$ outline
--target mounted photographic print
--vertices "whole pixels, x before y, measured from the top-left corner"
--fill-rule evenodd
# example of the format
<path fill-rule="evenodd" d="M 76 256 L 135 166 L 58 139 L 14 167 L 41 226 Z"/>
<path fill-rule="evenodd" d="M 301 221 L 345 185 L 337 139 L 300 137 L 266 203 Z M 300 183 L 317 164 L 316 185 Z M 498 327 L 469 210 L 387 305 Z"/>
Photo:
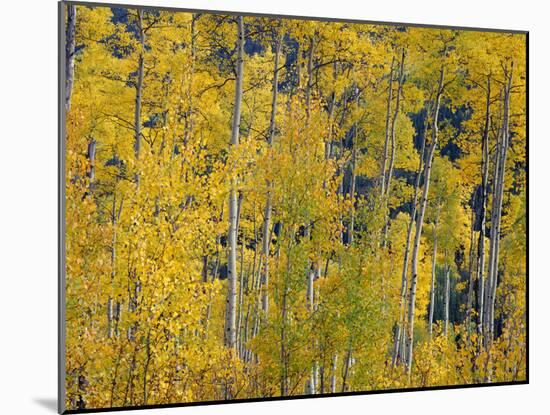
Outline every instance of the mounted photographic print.
<path fill-rule="evenodd" d="M 415 25 L 76 2 L 60 2 L 60 44 L 60 412 L 141 408 L 473 386 L 524 383 L 528 382 L 527 215 L 527 32 Z"/>

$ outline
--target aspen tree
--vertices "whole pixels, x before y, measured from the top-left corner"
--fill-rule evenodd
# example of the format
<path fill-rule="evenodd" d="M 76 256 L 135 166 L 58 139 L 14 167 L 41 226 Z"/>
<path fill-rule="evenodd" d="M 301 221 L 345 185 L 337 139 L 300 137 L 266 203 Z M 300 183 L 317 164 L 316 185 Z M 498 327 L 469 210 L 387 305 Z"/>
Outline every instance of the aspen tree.
<path fill-rule="evenodd" d="M 405 358 L 405 332 L 407 316 L 407 299 L 408 277 L 408 270 L 410 255 L 410 247 L 412 240 L 412 233 L 416 219 L 416 216 L 422 168 L 424 164 L 425 152 L 425 135 L 423 135 L 421 151 L 420 150 L 419 164 L 416 173 L 413 201 L 411 205 L 412 209 L 407 230 L 405 246 L 405 251 L 403 261 L 401 284 L 399 300 L 399 318 L 397 324 L 397 329 L 394 340 L 392 359 L 392 366 L 395 366 L 400 356 L 403 362 Z"/>
<path fill-rule="evenodd" d="M 135 91 L 134 124 L 134 149 L 138 172 L 136 173 L 135 180 L 139 188 L 139 162 L 141 149 L 142 131 L 141 121 L 142 105 L 142 100 L 144 76 L 145 33 L 143 18 L 144 13 L 142 9 L 137 9 L 137 27 L 139 43 L 137 73 L 137 78 L 135 84 Z"/>
<path fill-rule="evenodd" d="M 431 169 L 438 139 L 438 118 L 441 100 L 444 88 L 445 67 L 441 66 L 440 72 L 432 116 L 431 131 L 431 142 L 429 146 L 424 169 L 424 185 L 422 195 L 420 202 L 418 217 L 416 221 L 415 237 L 413 246 L 411 268 L 411 278 L 409 298 L 406 357 L 407 361 L 407 372 L 410 377 L 412 367 L 413 355 L 414 331 L 415 303 L 418 279 L 418 260 L 424 216 L 427 204 L 429 190 Z"/>
<path fill-rule="evenodd" d="M 71 107 L 71 98 L 74 82 L 75 62 L 76 40 L 76 22 L 77 16 L 76 5 L 68 4 L 67 6 L 67 24 L 66 37 L 65 60 L 66 69 L 65 70 L 65 107 L 66 111 L 69 111 Z"/>
<path fill-rule="evenodd" d="M 445 277 L 445 284 L 444 307 L 444 336 L 447 337 L 449 330 L 450 296 L 450 265 L 446 264 L 444 269 Z"/>
<path fill-rule="evenodd" d="M 382 165 L 381 178 L 381 198 L 384 199 L 386 192 L 386 185 L 387 175 L 386 171 L 388 160 L 388 149 L 390 137 L 391 109 L 393 91 L 394 71 L 394 66 L 395 58 L 392 58 L 388 80 L 388 91 L 386 108 L 385 127 L 385 132 L 384 147 L 382 159 L 383 161 Z"/>
<path fill-rule="evenodd" d="M 525 35 L 342 23 L 131 8 L 76 7 L 75 32 L 76 68 L 66 126 L 66 293 L 67 301 L 66 406 L 71 409 L 103 408 L 312 394 L 524 380 L 526 376 L 526 181 Z M 486 316 L 479 337 L 475 332 L 480 312 Z"/>
<path fill-rule="evenodd" d="M 503 92 L 503 115 L 500 140 L 497 146 L 497 150 L 495 174 L 493 184 L 493 202 L 491 214 L 491 241 L 489 255 L 489 265 L 488 276 L 485 289 L 487 293 L 485 297 L 486 302 L 485 311 L 486 317 L 484 321 L 486 327 L 484 335 L 485 343 L 488 346 L 492 342 L 494 334 L 494 307 L 498 280 L 499 260 L 499 254 L 501 231 L 501 223 L 506 163 L 509 142 L 510 97 L 512 86 L 513 62 L 510 67 L 504 70 L 505 80 L 505 84 Z"/>
<path fill-rule="evenodd" d="M 227 347 L 232 349 L 236 347 L 236 317 L 237 295 L 237 275 L 236 262 L 237 240 L 237 193 L 235 179 L 232 179 L 229 195 L 229 220 L 228 243 L 228 286 L 227 291 L 225 329 L 225 343 Z M 235 96 L 234 100 L 230 144 L 230 148 L 235 148 L 239 143 L 239 134 L 241 118 L 241 109 L 243 89 L 244 63 L 244 47 L 245 37 L 243 16 L 237 16 L 237 40 L 236 47 L 237 51 Z"/>
<path fill-rule="evenodd" d="M 437 231 L 438 225 L 441 206 L 439 205 L 437 209 L 436 217 L 433 226 L 433 242 L 432 265 L 431 283 L 430 290 L 430 299 L 429 320 L 429 324 L 428 328 L 430 339 L 432 339 L 433 331 L 433 321 L 435 306 L 435 286 L 436 276 L 437 254 L 437 244 L 438 246 Z"/>
<path fill-rule="evenodd" d="M 264 221 L 262 229 L 262 256 L 260 261 L 263 266 L 261 279 L 262 289 L 262 311 L 267 319 L 269 308 L 269 252 L 271 233 L 270 234 L 272 206 L 272 197 L 271 190 L 268 191 L 264 213 Z M 280 58 L 284 34 L 282 27 L 278 28 L 279 33 L 276 34 L 275 53 L 273 68 L 272 91 L 271 114 L 268 135 L 268 144 L 272 147 L 276 132 L 277 99 L 278 95 L 279 83 Z M 270 182 L 267 187 L 271 187 Z"/>
<path fill-rule="evenodd" d="M 482 181 L 481 186 L 480 215 L 480 231 L 478 241 L 478 265 L 477 263 L 478 273 L 477 277 L 478 285 L 478 334 L 480 338 L 482 336 L 484 300 L 484 293 L 485 281 L 484 277 L 485 263 L 485 237 L 486 219 L 487 197 L 487 192 L 489 169 L 489 133 L 491 125 L 491 74 L 487 78 L 485 121 L 482 140 Z"/>
<path fill-rule="evenodd" d="M 401 99 L 404 80 L 404 71 L 405 51 L 403 48 L 401 55 L 398 74 L 398 83 L 395 106 L 391 123 L 391 130 L 390 135 L 391 143 L 391 147 L 387 177 L 386 182 L 386 189 L 385 200 L 388 201 L 391 189 L 391 183 L 396 155 L 396 124 L 400 109 L 400 105 Z"/>

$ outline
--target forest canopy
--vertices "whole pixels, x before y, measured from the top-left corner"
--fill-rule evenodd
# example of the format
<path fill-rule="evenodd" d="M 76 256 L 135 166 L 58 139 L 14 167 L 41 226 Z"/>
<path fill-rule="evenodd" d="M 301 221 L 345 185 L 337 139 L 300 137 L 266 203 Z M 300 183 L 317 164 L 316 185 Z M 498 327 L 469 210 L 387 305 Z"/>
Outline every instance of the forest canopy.
<path fill-rule="evenodd" d="M 64 94 L 66 301 L 65 383 L 67 409 L 84 409 L 489 383 L 526 381 L 527 182 L 526 34 L 282 18 L 74 5 L 64 5 L 65 41 Z"/>

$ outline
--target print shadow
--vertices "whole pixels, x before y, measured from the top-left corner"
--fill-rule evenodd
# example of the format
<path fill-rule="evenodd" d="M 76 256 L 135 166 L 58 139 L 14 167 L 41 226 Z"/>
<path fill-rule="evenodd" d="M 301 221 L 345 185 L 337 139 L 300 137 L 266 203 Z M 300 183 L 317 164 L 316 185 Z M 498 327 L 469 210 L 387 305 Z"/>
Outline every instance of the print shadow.
<path fill-rule="evenodd" d="M 37 404 L 47 409 L 52 412 L 57 413 L 57 399 L 53 398 L 35 398 L 34 401 Z"/>

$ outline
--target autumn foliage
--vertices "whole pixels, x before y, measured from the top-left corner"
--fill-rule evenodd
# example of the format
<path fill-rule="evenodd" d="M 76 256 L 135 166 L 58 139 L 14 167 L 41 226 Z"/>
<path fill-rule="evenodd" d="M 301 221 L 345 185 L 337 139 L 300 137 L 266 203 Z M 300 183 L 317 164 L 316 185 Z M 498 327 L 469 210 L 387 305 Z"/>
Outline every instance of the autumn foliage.
<path fill-rule="evenodd" d="M 67 5 L 65 183 L 66 211 L 66 408 L 98 408 L 496 382 L 526 380 L 526 35 L 520 34 L 210 14 Z"/>

